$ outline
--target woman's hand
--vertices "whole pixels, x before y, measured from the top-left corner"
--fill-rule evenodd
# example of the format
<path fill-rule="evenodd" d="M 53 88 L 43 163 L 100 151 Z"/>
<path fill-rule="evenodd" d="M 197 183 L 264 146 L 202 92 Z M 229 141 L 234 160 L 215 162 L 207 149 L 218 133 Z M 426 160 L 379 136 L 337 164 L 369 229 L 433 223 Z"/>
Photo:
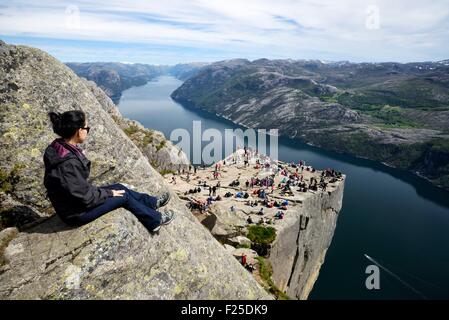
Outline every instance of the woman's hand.
<path fill-rule="evenodd" d="M 113 196 L 114 197 L 116 197 L 123 196 L 123 195 L 125 192 L 125 190 L 112 190 Z"/>

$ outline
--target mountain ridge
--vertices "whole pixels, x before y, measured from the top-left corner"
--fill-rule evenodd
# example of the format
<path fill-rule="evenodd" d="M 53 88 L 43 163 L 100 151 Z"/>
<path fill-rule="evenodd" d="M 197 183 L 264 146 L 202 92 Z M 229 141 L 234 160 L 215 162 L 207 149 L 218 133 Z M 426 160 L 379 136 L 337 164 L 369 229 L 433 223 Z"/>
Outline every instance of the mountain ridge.
<path fill-rule="evenodd" d="M 178 64 L 173 66 L 163 65 L 153 65 L 138 63 L 131 64 L 116 62 L 85 62 L 83 63 L 71 62 L 64 63 L 75 72 L 79 76 L 95 82 L 112 100 L 115 104 L 119 103 L 123 91 L 132 87 L 144 85 L 149 81 L 160 75 L 170 74 L 181 80 L 185 80 L 194 75 L 203 67 L 208 63 L 200 63 Z"/>

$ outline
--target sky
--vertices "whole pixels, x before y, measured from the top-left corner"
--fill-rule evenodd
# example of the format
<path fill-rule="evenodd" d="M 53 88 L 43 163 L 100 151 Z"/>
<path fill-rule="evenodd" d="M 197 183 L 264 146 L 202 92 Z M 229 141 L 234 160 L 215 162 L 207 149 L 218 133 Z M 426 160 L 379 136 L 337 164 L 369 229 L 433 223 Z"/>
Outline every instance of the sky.
<path fill-rule="evenodd" d="M 103 1 L 0 0 L 0 39 L 8 43 L 29 45 L 45 50 L 63 62 L 84 62 L 107 61 L 156 64 L 171 64 L 193 62 L 208 62 L 239 58 L 253 60 L 261 58 L 276 59 L 314 59 L 336 61 L 373 62 L 392 61 L 401 62 L 424 61 L 437 61 L 449 59 L 449 0 L 315 0 L 169 0 L 159 1 L 111 0 Z"/>

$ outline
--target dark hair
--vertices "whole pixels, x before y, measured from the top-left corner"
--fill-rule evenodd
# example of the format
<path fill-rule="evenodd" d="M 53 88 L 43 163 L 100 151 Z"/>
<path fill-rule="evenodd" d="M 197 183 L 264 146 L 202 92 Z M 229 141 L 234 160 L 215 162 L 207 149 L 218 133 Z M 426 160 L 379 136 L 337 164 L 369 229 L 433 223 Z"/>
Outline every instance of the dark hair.
<path fill-rule="evenodd" d="M 61 114 L 60 113 L 50 112 L 48 114 L 52 123 L 53 129 L 54 132 L 63 138 L 69 138 L 73 136 L 79 128 L 85 127 L 86 121 L 86 116 L 84 112 L 79 110 L 75 110 L 71 111 L 67 111 Z"/>

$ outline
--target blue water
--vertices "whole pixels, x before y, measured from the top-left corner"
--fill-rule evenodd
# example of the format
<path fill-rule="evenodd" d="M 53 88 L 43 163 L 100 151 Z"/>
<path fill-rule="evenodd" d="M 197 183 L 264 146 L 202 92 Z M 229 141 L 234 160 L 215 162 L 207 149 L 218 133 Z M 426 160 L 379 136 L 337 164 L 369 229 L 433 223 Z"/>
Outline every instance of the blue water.
<path fill-rule="evenodd" d="M 426 181 L 404 171 L 393 169 L 371 161 L 326 151 L 291 140 L 281 139 L 279 145 L 279 159 L 287 162 L 303 160 L 317 168 L 331 167 L 347 175 L 343 204 L 338 221 L 336 232 L 317 281 L 309 299 L 420 299 L 424 296 L 430 299 L 449 299 L 449 193 L 433 186 Z M 192 131 L 192 121 L 201 121 L 203 129 L 215 128 L 221 131 L 230 128 L 239 128 L 235 124 L 208 113 L 184 107 L 172 100 L 169 95 L 183 83 L 173 77 L 162 76 L 144 86 L 132 88 L 124 92 L 119 105 L 120 112 L 126 117 L 137 120 L 147 127 L 162 131 L 168 138 L 174 129 L 183 128 Z M 365 288 L 366 266 L 373 264 L 363 254 L 367 254 L 402 280 L 398 281 L 396 277 L 380 269 L 380 290 L 369 290 Z M 404 282 L 416 289 L 412 291 Z"/>

